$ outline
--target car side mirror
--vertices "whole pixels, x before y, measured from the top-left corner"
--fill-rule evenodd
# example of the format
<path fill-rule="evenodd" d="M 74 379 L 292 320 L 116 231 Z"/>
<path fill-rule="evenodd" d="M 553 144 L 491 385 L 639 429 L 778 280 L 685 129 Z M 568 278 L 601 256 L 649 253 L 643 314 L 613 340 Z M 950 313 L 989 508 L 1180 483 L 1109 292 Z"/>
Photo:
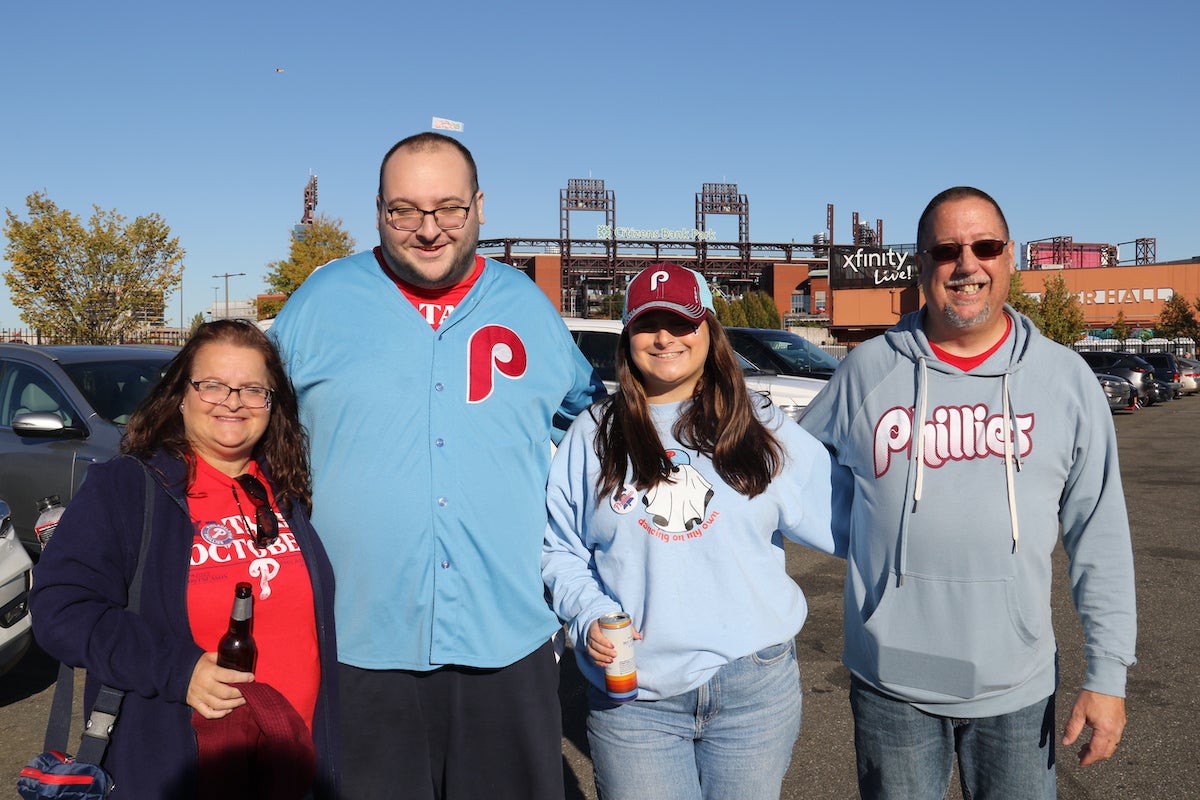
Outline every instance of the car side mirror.
<path fill-rule="evenodd" d="M 60 416 L 53 412 L 27 412 L 16 415 L 12 421 L 12 428 L 19 436 L 38 437 L 54 437 L 67 438 L 80 435 L 81 431 L 76 428 L 66 426 Z"/>

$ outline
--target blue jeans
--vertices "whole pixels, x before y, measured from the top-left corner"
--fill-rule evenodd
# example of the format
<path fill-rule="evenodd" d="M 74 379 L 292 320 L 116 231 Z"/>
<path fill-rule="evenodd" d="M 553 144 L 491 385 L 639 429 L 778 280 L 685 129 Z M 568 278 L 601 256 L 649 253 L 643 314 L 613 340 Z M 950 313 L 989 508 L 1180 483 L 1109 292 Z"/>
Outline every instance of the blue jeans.
<path fill-rule="evenodd" d="M 957 754 L 963 797 L 967 800 L 1052 800 L 1056 797 L 1054 695 L 1021 710 L 994 717 L 963 719 L 935 716 L 877 691 L 857 678 L 853 678 L 850 697 L 855 723 L 855 742 L 860 796 L 866 800 L 943 800 L 950 783 L 954 759 Z"/>
<path fill-rule="evenodd" d="M 801 690 L 793 640 L 769 647 L 723 666 L 706 684 L 680 695 L 656 701 L 635 701 L 618 705 L 610 703 L 602 691 L 590 687 L 587 726 L 597 792 L 601 800 L 759 800 L 778 797 L 801 724 Z"/>

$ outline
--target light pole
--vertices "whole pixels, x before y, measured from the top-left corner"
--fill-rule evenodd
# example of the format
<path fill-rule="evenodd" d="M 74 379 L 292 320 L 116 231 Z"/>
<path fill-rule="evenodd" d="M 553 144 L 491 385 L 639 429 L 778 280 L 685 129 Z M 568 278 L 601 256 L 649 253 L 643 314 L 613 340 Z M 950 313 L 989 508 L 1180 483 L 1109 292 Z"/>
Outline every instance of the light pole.
<path fill-rule="evenodd" d="M 224 318 L 229 318 L 229 302 L 228 281 L 229 277 L 241 276 L 245 276 L 245 273 L 226 273 L 219 275 L 213 275 L 212 278 L 224 278 L 225 300 L 225 311 Z"/>

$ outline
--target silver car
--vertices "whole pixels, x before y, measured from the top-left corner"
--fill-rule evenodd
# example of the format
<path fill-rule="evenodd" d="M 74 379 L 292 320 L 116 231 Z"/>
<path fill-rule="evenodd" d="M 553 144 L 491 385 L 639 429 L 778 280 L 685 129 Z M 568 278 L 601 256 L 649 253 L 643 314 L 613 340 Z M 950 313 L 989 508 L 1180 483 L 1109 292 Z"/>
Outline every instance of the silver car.
<path fill-rule="evenodd" d="M 3 343 L 0 347 L 0 500 L 7 501 L 17 536 L 34 556 L 41 551 L 34 532 L 40 499 L 57 494 L 66 505 L 81 483 L 90 464 L 105 461 L 118 453 L 128 415 L 159 379 L 177 349 L 163 346 L 38 346 Z"/>
<path fill-rule="evenodd" d="M 826 384 L 825 380 L 787 375 L 779 375 L 759 369 L 739 354 L 735 353 L 743 370 L 748 388 L 763 393 L 791 419 L 797 420 L 809 403 Z M 616 392 L 615 361 L 618 341 L 623 326 L 619 320 L 564 318 L 566 325 L 571 332 L 580 350 L 592 365 L 610 393 Z"/>
<path fill-rule="evenodd" d="M 17 537 L 12 525 L 8 505 L 0 501 L 0 674 L 6 672 L 17 663 L 28 649 L 32 641 L 31 621 L 28 608 L 28 594 L 31 584 L 31 558 Z"/>

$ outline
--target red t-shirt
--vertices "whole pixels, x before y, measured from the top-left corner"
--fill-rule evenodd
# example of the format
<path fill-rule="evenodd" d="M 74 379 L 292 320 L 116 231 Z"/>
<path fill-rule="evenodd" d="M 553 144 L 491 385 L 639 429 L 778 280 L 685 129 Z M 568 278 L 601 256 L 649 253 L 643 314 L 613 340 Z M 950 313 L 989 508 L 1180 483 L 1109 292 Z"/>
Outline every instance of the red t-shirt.
<path fill-rule="evenodd" d="M 188 492 L 188 505 L 195 531 L 191 552 L 187 596 L 188 614 L 194 641 L 207 652 L 215 652 L 220 639 L 227 629 L 237 581 L 249 581 L 253 587 L 253 634 L 258 650 L 255 681 L 270 684 L 289 700 L 311 729 L 320 677 L 313 594 L 304 558 L 289 527 L 277 510 L 280 537 L 265 550 L 258 550 L 252 542 L 256 531 L 254 504 L 238 486 L 236 502 L 233 479 L 197 457 L 195 478 Z M 261 479 L 275 508 L 273 495 L 256 462 L 251 461 L 246 472 Z"/>
<path fill-rule="evenodd" d="M 934 353 L 940 361 L 951 365 L 965 372 L 969 372 L 981 364 L 997 351 L 1006 340 L 1011 332 L 1012 328 L 1012 319 L 1006 314 L 1006 329 L 1004 335 L 991 347 L 986 351 L 975 356 L 963 357 L 949 353 L 931 342 L 930 346 Z"/>
<path fill-rule="evenodd" d="M 377 261 L 386 274 L 435 330 L 449 317 L 455 307 L 475 284 L 482 272 L 484 265 L 484 257 L 475 255 L 475 268 L 463 281 L 449 288 L 436 290 L 414 286 L 398 278 L 387 267 L 383 259 L 380 246 L 373 250 Z"/>

